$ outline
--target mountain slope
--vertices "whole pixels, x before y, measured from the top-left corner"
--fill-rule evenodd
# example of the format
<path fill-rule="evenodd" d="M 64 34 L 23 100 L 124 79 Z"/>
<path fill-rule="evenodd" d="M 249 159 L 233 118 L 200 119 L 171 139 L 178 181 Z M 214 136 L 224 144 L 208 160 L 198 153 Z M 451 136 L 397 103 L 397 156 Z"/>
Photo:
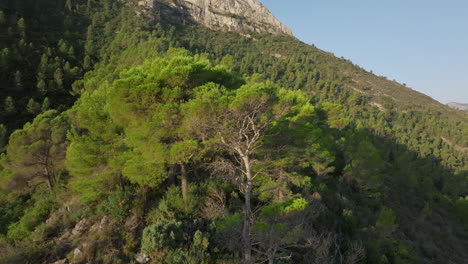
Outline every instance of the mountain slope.
<path fill-rule="evenodd" d="M 257 262 L 284 263 L 462 263 L 467 259 L 468 235 L 468 186 L 467 117 L 399 84 L 371 74 L 354 65 L 287 35 L 215 31 L 201 25 L 149 22 L 147 16 L 135 17 L 131 5 L 109 9 L 110 0 L 95 1 L 116 17 L 108 23 L 99 13 L 92 15 L 93 28 L 108 34 L 94 34 L 87 48 L 98 42 L 102 48 L 92 57 L 100 62 L 72 87 L 79 98 L 67 112 L 47 111 L 13 134 L 0 161 L 0 263 L 142 263 L 242 263 L 246 254 L 244 226 L 251 223 L 252 258 Z M 248 139 L 257 137 L 247 131 L 261 126 L 262 140 L 255 141 L 247 162 L 237 149 L 245 147 L 242 140 L 235 146 L 239 132 Z M 246 217 L 248 183 L 243 176 L 248 167 L 238 164 L 251 164 L 249 171 L 254 173 L 250 217 Z M 88 3 L 75 3 L 78 10 L 86 10 Z"/>

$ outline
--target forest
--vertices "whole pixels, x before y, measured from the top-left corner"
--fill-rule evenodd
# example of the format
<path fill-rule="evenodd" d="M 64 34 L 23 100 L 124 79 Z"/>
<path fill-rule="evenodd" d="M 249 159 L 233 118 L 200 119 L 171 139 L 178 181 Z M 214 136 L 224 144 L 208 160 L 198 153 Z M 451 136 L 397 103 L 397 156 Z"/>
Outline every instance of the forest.
<path fill-rule="evenodd" d="M 468 257 L 468 116 L 464 112 L 451 109 L 402 85 L 366 71 L 351 62 L 289 37 L 251 33 L 243 34 L 212 31 L 201 26 L 149 23 L 144 16 L 135 16 L 135 6 L 111 0 L 10 0 L 0 2 L 0 224 L 0 263 L 165 263 L 169 264 L 252 263 L 284 264 L 301 263 L 380 263 L 465 263 Z"/>

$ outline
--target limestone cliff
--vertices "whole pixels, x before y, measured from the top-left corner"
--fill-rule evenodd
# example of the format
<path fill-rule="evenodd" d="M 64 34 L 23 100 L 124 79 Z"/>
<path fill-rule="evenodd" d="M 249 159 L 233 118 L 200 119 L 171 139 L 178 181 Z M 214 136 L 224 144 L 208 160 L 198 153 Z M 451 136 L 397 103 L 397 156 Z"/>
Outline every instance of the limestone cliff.
<path fill-rule="evenodd" d="M 452 103 L 448 103 L 447 105 L 452 108 L 465 111 L 468 111 L 468 104 L 457 103 L 455 102 L 450 102 Z"/>
<path fill-rule="evenodd" d="M 278 35 L 292 35 L 291 30 L 275 18 L 265 6 L 255 0 L 143 0 L 138 3 L 148 10 L 152 11 L 151 13 L 155 19 L 173 23 L 182 23 L 185 21 L 189 21 L 200 24 L 212 29 L 217 30 L 241 32 L 242 31 L 251 31 L 261 33 L 268 33 Z"/>

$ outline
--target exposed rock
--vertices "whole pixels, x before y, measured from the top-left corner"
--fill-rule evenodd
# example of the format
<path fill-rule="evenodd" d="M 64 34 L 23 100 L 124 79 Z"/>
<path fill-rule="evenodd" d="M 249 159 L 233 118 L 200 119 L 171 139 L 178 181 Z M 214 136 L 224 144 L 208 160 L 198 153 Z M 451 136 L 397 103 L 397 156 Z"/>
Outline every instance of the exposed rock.
<path fill-rule="evenodd" d="M 101 220 L 99 224 L 99 228 L 102 229 L 108 226 L 108 225 L 110 221 L 109 222 L 109 218 L 108 216 L 104 216 Z"/>
<path fill-rule="evenodd" d="M 83 253 L 79 248 L 75 248 L 73 251 L 73 261 L 75 262 L 79 262 L 84 258 L 84 254 Z"/>
<path fill-rule="evenodd" d="M 452 108 L 465 111 L 468 111 L 468 104 L 466 104 L 451 102 L 453 103 L 448 103 L 447 105 Z"/>
<path fill-rule="evenodd" d="M 251 31 L 261 33 L 268 33 L 278 35 L 288 35 L 292 36 L 291 30 L 274 17 L 267 8 L 255 0 L 141 0 L 138 4 L 148 10 L 153 10 L 154 19 L 178 24 L 183 23 L 188 21 L 200 24 L 212 29 L 217 30 L 240 32 L 243 31 Z"/>
<path fill-rule="evenodd" d="M 47 219 L 45 223 L 48 225 L 52 225 L 56 223 L 60 220 L 61 215 L 60 212 L 54 212 L 54 213 L 50 215 L 48 219 Z"/>
<path fill-rule="evenodd" d="M 323 197 L 319 194 L 321 193 L 315 192 L 312 194 L 312 198 L 315 200 L 321 200 L 322 198 Z"/>
<path fill-rule="evenodd" d="M 90 222 L 86 217 L 79 222 L 77 223 L 72 231 L 72 235 L 76 236 L 79 235 L 83 234 L 89 227 L 90 226 Z"/>
<path fill-rule="evenodd" d="M 135 257 L 135 259 L 138 263 L 143 264 L 145 264 L 149 262 L 150 260 L 149 256 L 145 255 L 147 254 L 142 253 L 138 253 Z"/>
<path fill-rule="evenodd" d="M 59 260 L 52 263 L 53 264 L 64 264 L 68 263 L 67 260 L 68 259 L 61 259 L 63 260 Z"/>
<path fill-rule="evenodd" d="M 65 230 L 67 231 L 64 231 L 58 239 L 58 241 L 62 241 L 63 242 L 68 240 L 72 235 L 71 231 L 69 230 Z"/>
<path fill-rule="evenodd" d="M 127 218 L 124 225 L 126 229 L 132 232 L 136 230 L 140 224 L 140 220 L 137 215 L 133 214 L 133 215 Z"/>
<path fill-rule="evenodd" d="M 101 220 L 102 221 L 97 222 L 94 224 L 93 224 L 89 230 L 90 233 L 93 233 L 106 228 L 109 226 L 110 222 L 110 220 L 108 216 L 104 216 Z"/>

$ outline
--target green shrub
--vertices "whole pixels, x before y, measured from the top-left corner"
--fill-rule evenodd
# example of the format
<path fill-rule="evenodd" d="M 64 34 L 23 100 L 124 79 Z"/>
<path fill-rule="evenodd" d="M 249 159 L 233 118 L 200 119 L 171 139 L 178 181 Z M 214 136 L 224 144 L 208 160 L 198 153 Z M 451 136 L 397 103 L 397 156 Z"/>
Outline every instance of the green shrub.
<path fill-rule="evenodd" d="M 19 196 L 19 197 L 15 196 L 12 198 L 0 197 L 0 205 L 1 203 L 0 210 L 0 234 L 6 235 L 9 225 L 20 220 L 20 219 L 24 214 L 27 208 L 31 206 L 35 202 L 30 199 L 29 200 L 24 197 Z M 3 194 L 0 191 L 0 196 Z M 0 175 L 2 172 L 0 168 Z"/>
<path fill-rule="evenodd" d="M 168 187 L 168 189 L 164 198 L 159 202 L 158 207 L 152 210 L 148 215 L 148 219 L 147 219 L 149 223 L 156 223 L 162 219 L 168 219 L 189 220 L 194 218 L 197 216 L 199 200 L 191 191 L 189 194 L 187 201 L 184 201 L 182 197 L 180 188 L 175 186 Z"/>
<path fill-rule="evenodd" d="M 456 213 L 462 222 L 468 225 L 468 196 L 467 196 L 463 198 L 460 198 L 456 201 L 455 206 Z"/>
<path fill-rule="evenodd" d="M 153 225 L 148 226 L 143 230 L 143 234 L 142 238 L 141 245 L 142 252 L 149 254 L 154 251 L 158 249 L 165 248 L 175 248 L 179 245 L 183 238 L 183 233 L 181 229 L 182 223 L 178 221 L 172 220 L 162 219 L 157 223 Z"/>
<path fill-rule="evenodd" d="M 129 213 L 130 207 L 131 194 L 129 190 L 123 191 L 117 190 L 110 195 L 109 195 L 105 201 L 100 205 L 99 212 L 108 216 L 116 220 L 121 221 L 127 217 Z"/>
<path fill-rule="evenodd" d="M 393 210 L 389 208 L 384 206 L 381 210 L 378 216 L 377 223 L 376 221 L 376 226 L 381 232 L 383 236 L 388 236 L 392 234 L 398 227 L 398 225 L 396 222 L 396 218 L 395 214 Z"/>
<path fill-rule="evenodd" d="M 189 264 L 204 264 L 209 263 L 210 256 L 208 252 L 209 241 L 207 236 L 202 233 L 201 231 L 197 230 L 194 235 L 193 240 L 189 249 L 190 250 L 183 250 L 182 248 L 178 248 L 171 253 L 167 258 L 165 262 L 167 264 L 182 264 L 180 263 Z"/>
<path fill-rule="evenodd" d="M 57 202 L 50 197 L 46 197 L 38 200 L 31 209 L 27 211 L 19 221 L 12 224 L 8 227 L 7 239 L 11 241 L 18 241 L 26 238 L 30 236 L 31 232 L 39 225 L 44 222 L 52 211 L 58 208 Z"/>

